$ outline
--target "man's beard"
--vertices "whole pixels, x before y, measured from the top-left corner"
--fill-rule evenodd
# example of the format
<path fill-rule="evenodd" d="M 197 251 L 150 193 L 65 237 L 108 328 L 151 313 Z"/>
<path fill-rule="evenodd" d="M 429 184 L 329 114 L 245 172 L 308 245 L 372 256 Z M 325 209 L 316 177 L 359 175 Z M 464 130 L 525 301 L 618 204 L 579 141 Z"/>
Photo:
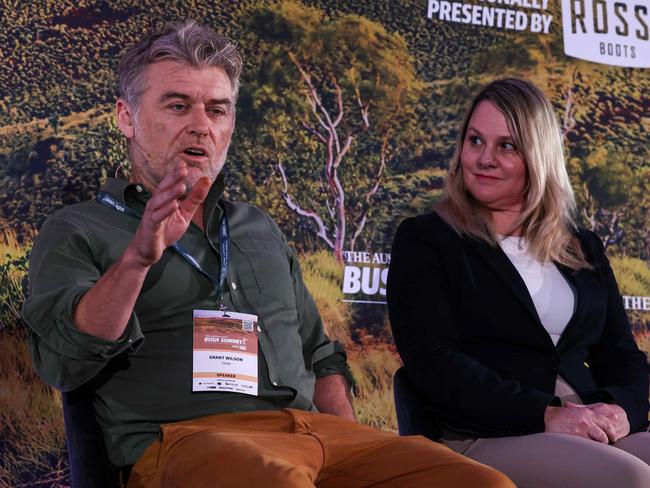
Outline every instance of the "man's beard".
<path fill-rule="evenodd" d="M 227 147 L 221 156 L 220 154 L 217 160 L 214 164 L 210 164 L 197 175 L 192 174 L 187 176 L 184 181 L 186 188 L 185 192 L 182 198 L 185 198 L 192 190 L 198 181 L 204 177 L 208 177 L 211 183 L 214 183 L 224 165 L 227 152 Z M 199 166 L 190 164 L 191 163 L 186 162 L 188 169 L 195 168 L 199 168 Z"/>
<path fill-rule="evenodd" d="M 138 169 L 141 174 L 146 174 L 153 182 L 158 187 L 167 174 L 175 168 L 180 163 L 179 153 L 175 150 L 172 156 L 164 157 L 153 151 L 149 151 L 134 138 L 131 143 L 135 146 L 131 147 L 130 154 L 133 167 Z M 184 193 L 181 199 L 184 199 L 192 190 L 198 181 L 204 177 L 208 177 L 213 184 L 224 165 L 229 145 L 224 148 L 221 154 L 215 156 L 216 162 L 208 165 L 198 174 L 188 174 L 184 181 L 186 188 Z M 200 165 L 185 161 L 185 163 L 188 169 L 200 169 Z M 160 165 L 151 163 L 156 159 L 162 162 Z M 134 152 L 139 152 L 139 158 Z M 133 162 L 140 159 L 140 163 Z"/>

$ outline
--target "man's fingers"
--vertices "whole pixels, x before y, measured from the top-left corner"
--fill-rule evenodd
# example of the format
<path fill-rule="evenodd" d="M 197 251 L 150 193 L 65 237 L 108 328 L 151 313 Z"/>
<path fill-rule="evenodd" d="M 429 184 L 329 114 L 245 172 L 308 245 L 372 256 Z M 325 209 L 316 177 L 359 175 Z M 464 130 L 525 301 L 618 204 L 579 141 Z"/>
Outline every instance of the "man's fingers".
<path fill-rule="evenodd" d="M 211 183 L 210 179 L 206 177 L 200 179 L 186 198 L 183 198 L 187 190 L 186 180 L 188 171 L 185 162 L 180 162 L 173 171 L 165 176 L 151 198 L 148 202 L 137 233 L 139 248 L 148 256 L 154 256 L 148 259 L 154 263 L 162 251 L 172 242 L 180 238 L 185 231 L 198 206 L 202 203 L 210 189 Z"/>
<path fill-rule="evenodd" d="M 184 180 L 187 176 L 188 171 L 186 163 L 183 160 L 177 163 L 172 172 L 170 172 L 163 178 L 158 186 L 159 189 L 168 186 L 173 186 L 174 183 L 178 181 Z"/>
<path fill-rule="evenodd" d="M 156 211 L 180 199 L 186 190 L 185 182 L 179 181 L 172 186 L 165 189 L 159 189 L 146 205 L 152 211 Z"/>
<path fill-rule="evenodd" d="M 183 213 L 190 217 L 192 216 L 197 208 L 205 199 L 211 187 L 211 180 L 207 177 L 201 177 L 184 200 L 180 202 L 180 208 Z"/>
<path fill-rule="evenodd" d="M 173 214 L 178 210 L 179 206 L 178 200 L 174 199 L 165 205 L 154 210 L 150 213 L 150 220 L 152 224 L 156 226 L 160 224 L 166 219 Z"/>
<path fill-rule="evenodd" d="M 161 207 L 171 200 L 180 198 L 185 193 L 186 189 L 185 181 L 188 172 L 187 167 L 185 162 L 181 161 L 176 166 L 173 171 L 170 172 L 162 179 L 148 204 L 155 209 Z"/>
<path fill-rule="evenodd" d="M 177 182 L 185 180 L 187 176 L 188 170 L 185 162 L 181 161 L 176 165 L 174 169 L 165 175 L 157 186 L 157 190 L 165 190 L 169 188 L 174 186 Z"/>

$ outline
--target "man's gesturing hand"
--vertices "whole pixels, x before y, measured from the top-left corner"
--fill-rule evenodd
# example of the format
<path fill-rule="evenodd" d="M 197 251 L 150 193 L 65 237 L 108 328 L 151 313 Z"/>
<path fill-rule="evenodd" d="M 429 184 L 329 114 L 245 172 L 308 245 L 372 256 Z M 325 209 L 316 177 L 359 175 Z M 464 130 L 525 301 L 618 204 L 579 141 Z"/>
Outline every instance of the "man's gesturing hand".
<path fill-rule="evenodd" d="M 208 177 L 204 177 L 199 180 L 188 195 L 183 199 L 187 189 L 185 182 L 188 171 L 185 162 L 180 162 L 173 171 L 162 180 L 158 188 L 148 202 L 137 231 L 130 245 L 131 250 L 135 260 L 143 266 L 147 267 L 157 262 L 161 257 L 166 248 L 179 239 L 186 231 L 196 210 L 207 196 L 211 183 Z"/>
<path fill-rule="evenodd" d="M 150 266 L 159 260 L 166 248 L 181 237 L 187 229 L 195 212 L 207 195 L 210 187 L 210 180 L 206 177 L 200 179 L 189 194 L 183 199 L 186 189 L 185 181 L 188 171 L 185 163 L 181 162 L 174 170 L 163 179 L 154 194 L 148 202 L 135 236 L 125 251 L 120 257 L 83 296 L 76 307 L 73 319 L 77 328 L 86 333 L 110 340 L 117 340 L 124 332 Z"/>

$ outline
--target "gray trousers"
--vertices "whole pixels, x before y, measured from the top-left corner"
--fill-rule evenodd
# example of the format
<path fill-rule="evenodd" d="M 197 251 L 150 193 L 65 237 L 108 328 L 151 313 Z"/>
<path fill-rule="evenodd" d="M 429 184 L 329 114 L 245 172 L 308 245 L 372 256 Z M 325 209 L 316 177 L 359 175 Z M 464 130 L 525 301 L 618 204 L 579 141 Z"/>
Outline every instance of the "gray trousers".
<path fill-rule="evenodd" d="M 475 460 L 499 470 L 512 479 L 519 488 L 650 488 L 650 432 L 633 433 L 611 445 L 568 434 L 542 433 L 520 436 L 496 438 L 463 439 L 450 432 L 443 432 L 442 442 L 453 450 Z M 563 378 L 557 377 L 555 393 L 563 402 L 563 406 L 566 401 L 582 404 L 580 397 Z"/>
<path fill-rule="evenodd" d="M 482 463 L 495 468 L 507 475 L 520 488 L 610 488 L 614 487 L 635 488 L 650 488 L 650 433 L 642 432 L 629 435 L 611 446 L 584 438 L 567 434 L 545 433 L 511 437 L 455 440 L 442 439 L 442 442 L 453 450 Z"/>

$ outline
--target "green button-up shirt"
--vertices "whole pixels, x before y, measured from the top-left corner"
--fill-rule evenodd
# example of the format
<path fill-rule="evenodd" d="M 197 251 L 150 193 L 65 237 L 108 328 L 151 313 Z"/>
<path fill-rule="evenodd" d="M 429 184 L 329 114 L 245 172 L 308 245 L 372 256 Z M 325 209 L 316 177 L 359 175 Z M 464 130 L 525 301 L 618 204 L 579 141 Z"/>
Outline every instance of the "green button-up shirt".
<path fill-rule="evenodd" d="M 49 218 L 42 228 L 31 254 L 29 270 L 29 295 L 23 309 L 23 316 L 30 328 L 30 343 L 35 367 L 45 381 L 64 392 L 86 384 L 94 393 L 95 414 L 103 431 L 110 460 L 117 467 L 134 464 L 158 432 L 160 424 L 220 413 L 291 407 L 313 411 L 314 378 L 337 373 L 350 377 L 342 348 L 325 335 L 317 309 L 303 282 L 296 257 L 279 229 L 263 211 L 246 204 L 222 200 L 223 182 L 218 179 L 207 196 L 204 213 L 204 231 L 193 224 L 179 241 L 213 277 L 220 274 L 219 223 L 225 209 L 230 227 L 230 261 L 225 280 L 224 303 L 230 310 L 258 315 L 259 321 L 259 396 L 218 392 L 192 392 L 192 310 L 218 308 L 215 285 L 170 247 L 149 271 L 123 336 L 114 342 L 80 332 L 73 324 L 73 312 L 80 299 L 121 255 L 133 237 L 140 220 L 95 201 L 67 207 Z M 141 213 L 150 195 L 142 186 L 110 179 L 102 189 L 118 201 Z"/>

